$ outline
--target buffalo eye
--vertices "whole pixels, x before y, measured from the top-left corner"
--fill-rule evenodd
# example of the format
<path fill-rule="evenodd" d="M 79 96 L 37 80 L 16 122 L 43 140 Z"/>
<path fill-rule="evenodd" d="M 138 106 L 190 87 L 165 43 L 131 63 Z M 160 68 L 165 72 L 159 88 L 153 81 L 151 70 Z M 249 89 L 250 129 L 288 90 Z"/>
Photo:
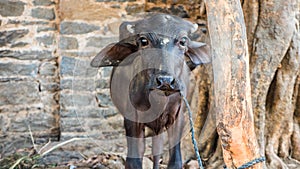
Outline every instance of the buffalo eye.
<path fill-rule="evenodd" d="M 149 40 L 145 37 L 140 37 L 138 40 L 138 42 L 141 47 L 145 47 L 149 45 Z"/>
<path fill-rule="evenodd" d="M 178 43 L 179 45 L 179 47 L 183 48 L 183 49 L 187 47 L 188 45 L 188 38 L 187 37 L 183 37 L 181 38 L 180 38 Z"/>
<path fill-rule="evenodd" d="M 187 45 L 188 40 L 187 37 L 182 37 L 179 41 L 179 45 L 183 47 L 186 47 Z"/>

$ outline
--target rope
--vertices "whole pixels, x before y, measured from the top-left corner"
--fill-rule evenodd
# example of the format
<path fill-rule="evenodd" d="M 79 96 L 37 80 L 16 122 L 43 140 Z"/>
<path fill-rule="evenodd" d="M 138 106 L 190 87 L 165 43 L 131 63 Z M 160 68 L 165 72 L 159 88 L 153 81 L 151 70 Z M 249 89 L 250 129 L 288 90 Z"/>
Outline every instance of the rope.
<path fill-rule="evenodd" d="M 257 158 L 251 161 L 246 163 L 236 169 L 245 169 L 251 167 L 256 164 L 262 162 L 266 160 L 265 157 L 261 157 Z M 224 165 L 224 169 L 227 169 L 226 165 L 225 167 Z"/>
<path fill-rule="evenodd" d="M 204 169 L 201 159 L 197 145 L 197 143 L 195 137 L 194 124 L 192 118 L 192 112 L 190 107 L 186 98 L 182 95 L 182 97 L 186 105 L 188 111 L 189 117 L 189 119 L 191 131 L 192 142 L 194 147 L 194 150 L 196 154 L 197 159 L 200 169 Z"/>
<path fill-rule="evenodd" d="M 188 111 L 189 117 L 189 119 L 191 131 L 192 142 L 194 147 L 194 150 L 196 154 L 197 159 L 200 169 L 204 169 L 199 152 L 195 138 L 194 124 L 192 118 L 192 112 L 187 100 L 184 96 L 184 95 L 181 94 L 182 97 L 184 101 Z M 251 161 L 246 163 L 236 169 L 245 169 L 251 167 L 256 164 L 262 162 L 266 160 L 265 157 L 259 157 L 261 158 L 257 158 Z M 227 165 L 224 165 L 223 169 L 229 169 L 225 166 Z"/>

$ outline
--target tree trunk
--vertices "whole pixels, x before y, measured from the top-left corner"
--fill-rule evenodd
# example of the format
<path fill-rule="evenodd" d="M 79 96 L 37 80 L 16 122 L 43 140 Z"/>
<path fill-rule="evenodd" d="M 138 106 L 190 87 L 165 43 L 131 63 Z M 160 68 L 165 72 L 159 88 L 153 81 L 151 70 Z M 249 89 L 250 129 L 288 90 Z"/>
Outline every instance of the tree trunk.
<path fill-rule="evenodd" d="M 299 26 L 296 30 L 296 22 L 297 5 L 296 0 L 273 0 L 269 1 L 246 1 L 244 5 L 245 18 L 248 30 L 248 39 L 250 58 L 250 69 L 252 97 L 252 103 L 254 112 L 256 132 L 259 136 L 259 142 L 261 150 L 261 154 L 267 157 L 268 168 L 289 168 L 284 162 L 289 156 L 291 138 L 294 126 L 299 126 L 299 123 L 294 123 L 293 115 L 295 111 L 295 98 L 298 94 L 295 90 L 296 79 L 299 72 Z M 294 137 L 299 137 L 299 135 Z"/>
<path fill-rule="evenodd" d="M 218 132 L 221 142 L 224 161 L 228 168 L 235 168 L 241 166 L 246 163 L 259 157 L 259 151 L 254 129 L 253 116 L 251 102 L 250 86 L 249 65 L 248 51 L 245 25 L 241 5 L 239 0 L 226 1 L 222 0 L 206 1 L 208 21 L 208 25 L 212 47 L 212 61 L 214 80 L 214 87 L 215 107 L 217 132 Z M 262 164 L 257 164 L 252 167 L 255 168 L 261 168 Z"/>
<path fill-rule="evenodd" d="M 293 169 L 300 168 L 300 55 L 300 45 L 299 14 L 300 2 L 296 0 L 277 0 L 261 1 L 255 0 L 241 1 L 244 15 L 247 37 L 248 49 L 239 46 L 246 45 L 242 23 L 241 12 L 237 1 L 213 0 L 206 2 L 209 31 L 213 54 L 214 84 L 210 65 L 198 68 L 199 76 L 197 80 L 199 88 L 198 110 L 196 124 L 200 152 L 207 168 L 221 168 L 224 160 L 227 167 L 239 166 L 235 160 L 228 159 L 226 147 L 232 144 L 225 144 L 229 137 L 224 137 L 225 133 L 231 130 L 231 126 L 235 125 L 243 120 L 250 120 L 247 124 L 251 124 L 251 118 L 246 115 L 251 112 L 250 103 L 247 83 L 243 78 L 247 79 L 247 73 L 250 73 L 251 92 L 255 131 L 259 145 L 260 155 L 253 157 L 263 156 L 267 158 L 265 167 L 273 169 L 280 168 L 289 168 Z M 240 51 L 248 50 L 249 56 L 249 70 L 247 66 L 247 53 L 236 54 Z M 220 124 L 225 124 L 226 120 L 233 122 L 224 127 L 220 129 Z M 232 141 L 244 142 L 242 138 L 236 138 Z M 224 159 L 220 157 L 223 148 Z M 254 144 L 252 152 L 258 148 Z M 241 125 L 241 136 L 244 129 Z M 216 122 L 219 128 L 216 132 Z M 252 133 L 246 136 L 252 138 Z M 228 95 L 233 96 L 226 100 Z M 248 158 L 243 156 L 241 152 L 241 158 Z M 214 105 L 215 99 L 218 104 Z M 246 148 L 239 145 L 239 148 Z"/>

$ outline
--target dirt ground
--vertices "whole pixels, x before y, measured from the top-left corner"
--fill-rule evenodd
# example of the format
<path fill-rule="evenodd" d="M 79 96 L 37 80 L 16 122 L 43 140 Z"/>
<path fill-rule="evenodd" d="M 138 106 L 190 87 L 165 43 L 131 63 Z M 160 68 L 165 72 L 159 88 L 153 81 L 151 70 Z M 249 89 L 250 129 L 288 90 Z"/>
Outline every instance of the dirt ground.
<path fill-rule="evenodd" d="M 95 155 L 90 157 L 86 157 L 82 154 L 82 159 L 78 160 L 71 160 L 67 162 L 52 164 L 49 163 L 46 158 L 44 158 L 37 154 L 33 147 L 32 148 L 20 149 L 16 151 L 16 153 L 8 157 L 0 158 L 0 169 L 24 169 L 31 168 L 42 169 L 46 168 L 57 169 L 87 169 L 91 168 L 96 169 L 122 169 L 126 167 L 124 167 L 125 159 L 125 155 L 120 155 L 103 153 L 98 155 Z M 184 164 L 184 169 L 192 169 L 198 167 L 197 160 L 190 160 Z M 148 169 L 152 168 L 153 163 L 152 162 L 151 157 L 144 157 L 143 162 L 143 168 Z M 166 162 L 162 158 L 160 168 L 163 169 L 167 168 Z"/>

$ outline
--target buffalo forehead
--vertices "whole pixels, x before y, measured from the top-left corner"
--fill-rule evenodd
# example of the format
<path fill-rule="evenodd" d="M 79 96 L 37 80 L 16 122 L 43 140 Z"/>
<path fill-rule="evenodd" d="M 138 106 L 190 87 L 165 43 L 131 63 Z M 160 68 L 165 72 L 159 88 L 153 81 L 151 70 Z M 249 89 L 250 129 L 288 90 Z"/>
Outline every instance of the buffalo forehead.
<path fill-rule="evenodd" d="M 177 36 L 180 34 L 185 33 L 189 33 L 193 26 L 194 25 L 190 22 L 174 16 L 162 14 L 158 14 L 151 17 L 133 22 L 132 23 L 134 31 L 134 34 L 137 34 L 145 32 L 149 32 L 163 35 L 171 37 Z M 121 30 L 120 33 L 127 31 L 127 30 Z M 122 28 L 126 29 L 126 27 Z"/>

